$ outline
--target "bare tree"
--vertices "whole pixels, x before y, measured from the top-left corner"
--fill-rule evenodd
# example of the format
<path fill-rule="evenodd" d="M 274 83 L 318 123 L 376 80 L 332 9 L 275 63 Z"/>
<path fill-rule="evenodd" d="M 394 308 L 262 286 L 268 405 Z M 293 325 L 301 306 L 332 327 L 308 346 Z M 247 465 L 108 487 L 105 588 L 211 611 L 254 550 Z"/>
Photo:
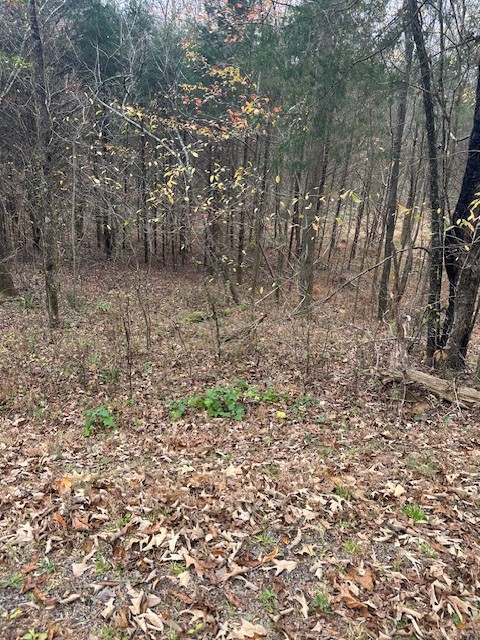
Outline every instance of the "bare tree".
<path fill-rule="evenodd" d="M 51 118 L 48 107 L 45 69 L 44 50 L 38 20 L 36 0 L 30 0 L 29 6 L 30 28 L 32 43 L 32 60 L 34 68 L 34 77 L 35 83 L 34 94 L 36 113 L 37 136 L 36 147 L 36 165 L 38 184 L 38 196 L 37 201 L 39 210 L 38 215 L 41 222 L 43 265 L 47 308 L 49 324 L 52 328 L 58 326 L 59 319 L 58 295 L 55 274 L 55 236 L 50 186 L 52 159 L 52 142 L 53 134 Z"/>

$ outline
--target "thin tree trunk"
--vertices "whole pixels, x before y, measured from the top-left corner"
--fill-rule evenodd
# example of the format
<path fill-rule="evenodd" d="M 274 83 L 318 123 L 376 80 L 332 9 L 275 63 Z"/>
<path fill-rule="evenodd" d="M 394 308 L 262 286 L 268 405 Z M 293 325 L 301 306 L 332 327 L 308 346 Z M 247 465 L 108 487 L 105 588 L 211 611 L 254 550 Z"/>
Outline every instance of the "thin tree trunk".
<path fill-rule="evenodd" d="M 439 190 L 439 175 L 437 141 L 433 95 L 433 81 L 430 60 L 427 51 L 419 17 L 419 9 L 417 0 L 409 0 L 411 26 L 421 72 L 420 77 L 425 116 L 429 164 L 429 189 L 431 216 L 430 221 L 430 255 L 428 305 L 427 340 L 426 354 L 432 363 L 440 341 L 440 305 L 443 262 L 443 216 Z"/>
<path fill-rule="evenodd" d="M 408 93 L 409 81 L 412 61 L 413 45 L 408 32 L 405 33 L 406 41 L 405 45 L 406 59 L 405 75 L 399 99 L 397 119 L 392 148 L 392 164 L 388 189 L 386 213 L 386 226 L 384 255 L 385 259 L 380 282 L 378 315 L 380 320 L 384 315 L 387 309 L 388 297 L 388 284 L 390 275 L 393 246 L 393 239 L 397 215 L 398 187 L 403 136 L 406 118 Z"/>
<path fill-rule="evenodd" d="M 56 282 L 55 243 L 53 215 L 50 192 L 50 180 L 52 157 L 52 138 L 53 134 L 50 116 L 47 104 L 47 99 L 44 56 L 43 44 L 41 39 L 37 14 L 36 0 L 30 0 L 29 8 L 30 26 L 30 32 L 33 46 L 32 51 L 35 81 L 35 104 L 37 115 L 37 150 L 39 177 L 40 184 L 38 197 L 39 215 L 42 227 L 42 248 L 47 310 L 49 326 L 53 328 L 59 325 L 58 292 Z"/>
<path fill-rule="evenodd" d="M 302 236 L 302 242 L 300 254 L 299 290 L 300 294 L 300 305 L 299 312 L 309 314 L 311 311 L 313 300 L 313 292 L 315 268 L 315 256 L 316 242 L 318 230 L 318 215 L 320 207 L 321 198 L 324 192 L 328 165 L 330 145 L 329 137 L 329 133 L 327 130 L 327 137 L 323 146 L 323 152 L 322 167 L 319 186 L 318 187 L 317 202 L 315 208 L 312 202 L 304 208 L 304 226 Z"/>
<path fill-rule="evenodd" d="M 270 147 L 270 131 L 267 131 L 264 153 L 262 175 L 260 187 L 260 192 L 255 220 L 255 233 L 254 237 L 255 247 L 255 252 L 252 273 L 252 281 L 251 285 L 252 289 L 252 296 L 254 296 L 257 285 L 259 273 L 261 254 L 261 245 L 264 228 L 264 207 L 266 192 L 266 186 Z"/>
<path fill-rule="evenodd" d="M 339 195 L 337 200 L 337 204 L 331 232 L 331 236 L 327 260 L 330 269 L 331 265 L 331 262 L 337 241 L 337 231 L 339 224 L 340 214 L 342 203 L 344 199 L 342 196 L 345 190 L 350 162 L 353 143 L 354 142 L 350 141 L 348 147 L 344 163 L 339 189 Z"/>

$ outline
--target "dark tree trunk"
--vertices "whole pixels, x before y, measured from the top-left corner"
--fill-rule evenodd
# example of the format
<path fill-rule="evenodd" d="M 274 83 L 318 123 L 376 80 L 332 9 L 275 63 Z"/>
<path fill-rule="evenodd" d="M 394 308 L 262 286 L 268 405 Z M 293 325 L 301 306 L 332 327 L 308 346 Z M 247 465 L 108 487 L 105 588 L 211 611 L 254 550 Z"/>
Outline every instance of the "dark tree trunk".
<path fill-rule="evenodd" d="M 445 241 L 445 265 L 450 284 L 450 300 L 442 339 L 445 343 L 447 367 L 458 370 L 464 366 L 469 341 L 475 319 L 475 305 L 480 282 L 480 132 L 480 65 L 479 65 L 473 126 L 470 138 L 468 157 L 460 194 L 453 216 L 453 224 L 446 234 Z"/>
<path fill-rule="evenodd" d="M 431 214 L 430 231 L 431 235 L 430 246 L 429 288 L 428 301 L 427 342 L 426 354 L 432 363 L 435 353 L 440 345 L 440 305 L 443 264 L 443 216 L 439 190 L 439 177 L 436 127 L 433 97 L 433 86 L 431 65 L 422 31 L 417 0 L 409 0 L 411 26 L 420 68 L 420 77 L 425 117 L 429 165 L 429 189 Z"/>

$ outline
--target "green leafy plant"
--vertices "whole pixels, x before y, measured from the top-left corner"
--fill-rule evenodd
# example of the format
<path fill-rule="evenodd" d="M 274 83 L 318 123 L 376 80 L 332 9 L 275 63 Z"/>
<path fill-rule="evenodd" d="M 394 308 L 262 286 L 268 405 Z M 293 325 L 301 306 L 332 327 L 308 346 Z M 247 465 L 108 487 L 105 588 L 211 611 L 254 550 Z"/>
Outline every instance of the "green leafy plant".
<path fill-rule="evenodd" d="M 52 560 L 45 556 L 41 564 L 41 572 L 44 573 L 54 573 L 55 571 L 55 565 Z"/>
<path fill-rule="evenodd" d="M 5 619 L 10 621 L 23 616 L 24 615 L 24 611 L 20 609 L 16 608 L 13 609 L 9 611 L 3 611 L 0 615 L 0 620 Z"/>
<path fill-rule="evenodd" d="M 278 478 L 280 474 L 279 468 L 273 464 L 269 464 L 267 467 L 267 471 L 272 478 Z"/>
<path fill-rule="evenodd" d="M 175 561 L 171 563 L 170 572 L 173 576 L 178 576 L 186 571 L 186 566 L 184 563 Z"/>
<path fill-rule="evenodd" d="M 116 428 L 117 424 L 116 420 L 110 408 L 102 405 L 95 408 L 84 410 L 85 421 L 83 431 L 83 436 L 88 437 L 92 434 L 95 427 L 103 427 Z"/>
<path fill-rule="evenodd" d="M 260 600 L 269 612 L 272 613 L 276 610 L 277 604 L 277 598 L 276 593 L 266 588 L 262 592 L 260 596 Z"/>
<path fill-rule="evenodd" d="M 426 514 L 420 506 L 416 504 L 407 504 L 403 509 L 403 513 L 413 520 L 414 522 L 418 522 L 425 521 L 428 519 Z"/>
<path fill-rule="evenodd" d="M 170 404 L 170 416 L 173 420 L 177 420 L 191 409 L 206 410 L 209 417 L 215 418 L 219 417 L 230 418 L 241 420 L 244 416 L 246 411 L 246 407 L 240 400 L 242 396 L 242 390 L 237 387 L 216 386 L 205 391 L 204 393 L 189 397 L 177 399 Z"/>
<path fill-rule="evenodd" d="M 35 296 L 30 294 L 26 294 L 23 298 L 23 303 L 24 309 L 28 310 L 36 308 L 39 304 L 39 299 Z"/>
<path fill-rule="evenodd" d="M 116 628 L 108 627 L 104 627 L 101 632 L 101 636 L 102 640 L 128 640 L 128 638 L 122 634 L 121 630 Z"/>
<path fill-rule="evenodd" d="M 211 314 L 205 311 L 194 311 L 189 314 L 184 318 L 184 322 L 190 324 L 203 322 L 207 320 L 211 317 Z"/>
<path fill-rule="evenodd" d="M 21 573 L 11 573 L 6 575 L 4 579 L 0 581 L 0 588 L 8 588 L 19 589 L 26 578 L 26 575 Z"/>
<path fill-rule="evenodd" d="M 119 367 L 113 366 L 110 367 L 106 367 L 100 370 L 100 375 L 105 382 L 111 383 L 115 383 L 119 381 L 121 371 Z"/>
<path fill-rule="evenodd" d="M 338 496 L 344 498 L 345 500 L 349 500 L 353 498 L 353 493 L 352 488 L 344 485 L 338 485 L 333 489 L 333 493 Z"/>
<path fill-rule="evenodd" d="M 250 399 L 256 402 L 261 402 L 274 404 L 275 403 L 287 401 L 288 397 L 286 395 L 279 392 L 272 386 L 268 386 L 265 391 L 259 390 L 256 386 L 252 387 L 248 387 L 247 383 L 241 380 L 238 384 L 244 386 L 245 390 L 244 396 L 246 399 Z"/>
<path fill-rule="evenodd" d="M 203 630 L 205 626 L 205 623 L 201 622 L 199 622 L 195 624 L 195 626 L 190 629 L 187 630 L 187 636 L 193 637 L 195 636 Z"/>
<path fill-rule="evenodd" d="M 318 591 L 314 599 L 310 603 L 310 609 L 314 611 L 320 611 L 324 613 L 330 613 L 329 601 L 329 597 L 327 591 L 323 590 L 322 591 Z"/>
<path fill-rule="evenodd" d="M 47 640 L 48 636 L 48 632 L 39 632 L 33 629 L 30 629 L 29 631 L 22 636 L 22 640 Z"/>
<path fill-rule="evenodd" d="M 101 575 L 105 574 L 109 567 L 109 562 L 102 556 L 98 556 L 95 562 L 95 570 L 97 575 Z"/>
<path fill-rule="evenodd" d="M 275 540 L 270 536 L 268 532 L 264 530 L 254 536 L 254 539 L 262 545 L 266 547 L 272 546 L 275 542 Z"/>
<path fill-rule="evenodd" d="M 439 473 L 439 468 L 436 462 L 425 458 L 422 459 L 412 456 L 408 458 L 407 463 L 408 465 L 420 474 L 426 477 L 433 477 Z"/>
<path fill-rule="evenodd" d="M 72 309 L 76 311 L 80 311 L 84 307 L 86 303 L 84 299 L 80 297 L 73 291 L 68 291 L 66 294 L 66 299 L 68 306 Z"/>
<path fill-rule="evenodd" d="M 361 545 L 355 540 L 351 539 L 349 539 L 344 543 L 343 547 L 346 552 L 351 553 L 361 553 L 362 549 Z"/>
<path fill-rule="evenodd" d="M 111 306 L 111 303 L 107 301 L 102 301 L 104 300 L 97 302 L 97 310 L 102 311 L 100 312 L 106 313 L 110 310 Z"/>
<path fill-rule="evenodd" d="M 132 513 L 127 511 L 122 517 L 118 519 L 116 523 L 118 528 L 122 528 L 130 522 L 132 517 Z"/>
<path fill-rule="evenodd" d="M 245 380 L 239 380 L 229 386 L 219 385 L 193 396 L 179 398 L 170 403 L 169 410 L 170 416 L 173 420 L 177 420 L 190 410 L 206 410 L 209 417 L 221 417 L 241 420 L 246 412 L 246 403 L 250 401 L 256 403 L 274 403 L 288 401 L 288 396 L 280 393 L 270 386 L 263 391 L 254 386 L 249 386 Z"/>
<path fill-rule="evenodd" d="M 421 549 L 424 554 L 433 559 L 435 559 L 439 557 L 439 555 L 432 547 L 427 541 L 421 543 Z"/>

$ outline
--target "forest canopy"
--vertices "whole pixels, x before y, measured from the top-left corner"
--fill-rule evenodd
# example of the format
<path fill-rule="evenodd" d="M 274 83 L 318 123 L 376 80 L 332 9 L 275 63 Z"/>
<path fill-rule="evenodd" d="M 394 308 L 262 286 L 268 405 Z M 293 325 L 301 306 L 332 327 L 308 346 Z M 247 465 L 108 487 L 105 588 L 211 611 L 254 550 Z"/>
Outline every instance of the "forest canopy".
<path fill-rule="evenodd" d="M 342 2 L 319 0 L 292 3 L 214 0 L 198 3 L 137 0 L 48 0 L 44 3 L 8 0 L 0 6 L 0 107 L 1 111 L 0 236 L 1 288 L 6 295 L 16 290 L 7 265 L 13 257 L 38 259 L 43 266 L 49 325 L 59 324 L 57 268 L 68 264 L 76 274 L 94 256 L 176 268 L 199 267 L 222 278 L 235 304 L 245 286 L 253 297 L 265 289 L 279 302 L 293 283 L 298 289 L 298 313 L 310 313 L 315 303 L 315 274 L 320 268 L 347 280 L 371 268 L 377 293 L 371 311 L 381 319 L 395 318 L 407 292 L 417 291 L 413 304 L 429 361 L 462 369 L 475 319 L 479 281 L 477 227 L 480 187 L 477 70 L 479 54 L 479 5 L 466 1 Z"/>

